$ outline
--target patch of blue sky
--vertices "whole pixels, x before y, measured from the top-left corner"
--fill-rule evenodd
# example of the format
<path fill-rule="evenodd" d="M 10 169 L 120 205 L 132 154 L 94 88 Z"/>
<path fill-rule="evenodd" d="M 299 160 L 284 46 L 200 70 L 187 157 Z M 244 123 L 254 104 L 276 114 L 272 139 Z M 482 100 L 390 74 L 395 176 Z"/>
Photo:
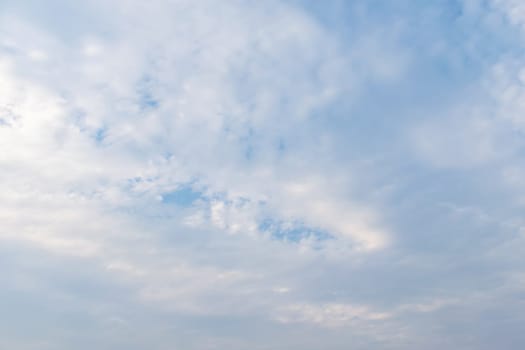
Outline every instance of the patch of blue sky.
<path fill-rule="evenodd" d="M 197 191 L 189 185 L 185 185 L 173 191 L 165 193 L 161 195 L 163 203 L 168 204 L 174 204 L 179 206 L 186 207 L 191 206 L 196 200 L 201 199 L 203 195 L 201 192 Z"/>
<path fill-rule="evenodd" d="M 153 97 L 151 93 L 150 93 L 146 91 L 140 95 L 140 108 L 144 110 L 145 109 L 153 109 L 158 108 L 159 104 L 158 100 Z"/>
<path fill-rule="evenodd" d="M 329 240 L 334 238 L 334 236 L 327 232 L 318 228 L 309 227 L 300 222 L 286 222 L 269 219 L 265 219 L 259 223 L 259 231 L 269 234 L 272 239 L 290 242 L 293 243 L 298 243 L 304 240 L 324 241 Z"/>
<path fill-rule="evenodd" d="M 96 130 L 95 131 L 93 136 L 97 144 L 99 144 L 103 142 L 107 134 L 107 128 L 103 127 L 104 128 L 99 128 Z"/>
<path fill-rule="evenodd" d="M 142 110 L 150 109 L 154 109 L 159 107 L 159 102 L 152 91 L 152 87 L 154 83 L 151 78 L 146 76 L 140 80 L 137 86 L 137 90 L 139 101 L 139 105 Z"/>

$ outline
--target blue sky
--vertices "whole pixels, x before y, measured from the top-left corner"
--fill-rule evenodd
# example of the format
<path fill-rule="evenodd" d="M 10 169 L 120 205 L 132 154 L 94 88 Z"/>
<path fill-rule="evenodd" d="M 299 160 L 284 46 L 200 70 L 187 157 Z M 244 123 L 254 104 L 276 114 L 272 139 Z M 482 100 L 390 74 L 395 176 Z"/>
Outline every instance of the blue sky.
<path fill-rule="evenodd" d="M 215 1 L 159 0 L 147 1 L 3 1 L 0 9 L 0 348 L 19 350 L 114 349 L 267 349 L 276 350 L 353 349 L 519 349 L 524 342 L 525 240 L 525 6 L 518 0 L 368 1 Z"/>

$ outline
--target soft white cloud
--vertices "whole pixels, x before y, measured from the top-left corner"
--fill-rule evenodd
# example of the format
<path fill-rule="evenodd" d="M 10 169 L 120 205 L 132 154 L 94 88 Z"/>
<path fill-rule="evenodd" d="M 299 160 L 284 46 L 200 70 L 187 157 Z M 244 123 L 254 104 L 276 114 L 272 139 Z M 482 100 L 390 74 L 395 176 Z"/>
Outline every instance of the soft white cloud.
<path fill-rule="evenodd" d="M 386 313 L 371 312 L 366 307 L 361 305 L 357 306 L 345 304 L 337 304 L 336 303 L 323 305 L 293 305 L 288 307 L 281 311 L 281 315 L 277 316 L 278 321 L 283 323 L 298 322 L 311 322 L 326 327 L 333 327 L 350 326 L 356 321 L 362 320 L 369 321 L 378 321 L 386 319 L 391 316 Z"/>

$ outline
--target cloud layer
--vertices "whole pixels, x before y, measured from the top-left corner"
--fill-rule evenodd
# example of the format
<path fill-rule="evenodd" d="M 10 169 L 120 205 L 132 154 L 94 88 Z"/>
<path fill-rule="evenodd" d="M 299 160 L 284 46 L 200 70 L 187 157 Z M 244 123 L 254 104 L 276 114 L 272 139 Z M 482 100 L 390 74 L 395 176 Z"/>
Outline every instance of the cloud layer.
<path fill-rule="evenodd" d="M 523 159 L 525 11 L 518 1 L 449 1 L 436 4 L 401 0 L 393 4 L 297 1 L 113 1 L 109 3 L 93 0 L 76 4 L 55 0 L 46 3 L 5 1 L 0 6 L 0 254 L 1 287 L 0 347 L 14 349 L 364 349 L 517 349 L 523 338 L 524 247 L 525 163 Z"/>

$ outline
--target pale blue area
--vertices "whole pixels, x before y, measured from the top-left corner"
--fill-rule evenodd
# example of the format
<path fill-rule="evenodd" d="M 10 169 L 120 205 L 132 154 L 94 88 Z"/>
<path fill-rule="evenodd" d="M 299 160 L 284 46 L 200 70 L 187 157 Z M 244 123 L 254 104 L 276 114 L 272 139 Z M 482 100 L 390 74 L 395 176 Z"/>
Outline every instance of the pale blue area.
<path fill-rule="evenodd" d="M 155 83 L 152 79 L 147 76 L 140 80 L 137 86 L 137 92 L 139 100 L 139 105 L 142 110 L 152 109 L 156 109 L 160 106 L 160 102 L 154 95 L 153 91 L 153 87 Z"/>
<path fill-rule="evenodd" d="M 191 186 L 183 186 L 174 191 L 162 194 L 162 202 L 166 204 L 174 204 L 180 206 L 186 207 L 191 205 L 198 199 L 202 198 L 202 193 L 193 189 Z"/>
<path fill-rule="evenodd" d="M 100 128 L 96 130 L 94 134 L 94 138 L 97 143 L 102 143 L 104 140 L 107 134 L 107 129 L 105 128 Z"/>
<path fill-rule="evenodd" d="M 145 94 L 141 96 L 141 103 L 140 105 L 142 109 L 151 108 L 157 108 L 159 105 L 159 103 L 154 97 L 147 93 L 143 93 Z"/>
<path fill-rule="evenodd" d="M 306 239 L 312 240 L 319 242 L 334 239 L 334 236 L 327 232 L 316 228 L 312 228 L 298 222 L 291 224 L 272 219 L 267 219 L 260 222 L 258 229 L 262 232 L 269 233 L 272 239 L 296 243 Z"/>

